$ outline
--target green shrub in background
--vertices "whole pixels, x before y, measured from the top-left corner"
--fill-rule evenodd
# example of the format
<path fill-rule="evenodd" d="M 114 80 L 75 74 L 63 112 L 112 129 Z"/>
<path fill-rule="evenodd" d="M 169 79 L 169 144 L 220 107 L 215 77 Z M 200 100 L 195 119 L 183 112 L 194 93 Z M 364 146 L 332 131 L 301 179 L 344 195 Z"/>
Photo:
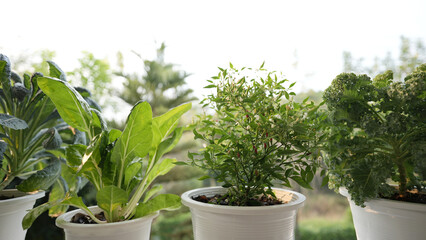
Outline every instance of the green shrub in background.
<path fill-rule="evenodd" d="M 326 217 L 316 218 L 305 220 L 300 222 L 298 226 L 296 239 L 301 240 L 357 240 L 355 230 L 353 225 L 351 212 L 349 208 L 346 208 L 344 219 L 331 221 Z"/>

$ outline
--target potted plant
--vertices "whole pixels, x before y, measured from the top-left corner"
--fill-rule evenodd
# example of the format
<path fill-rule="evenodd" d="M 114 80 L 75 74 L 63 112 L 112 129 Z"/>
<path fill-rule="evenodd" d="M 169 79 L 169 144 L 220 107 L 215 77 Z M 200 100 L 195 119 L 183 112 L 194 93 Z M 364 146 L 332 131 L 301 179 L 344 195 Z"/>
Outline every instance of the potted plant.
<path fill-rule="evenodd" d="M 330 130 L 331 134 L 326 156 L 331 188 L 340 189 L 341 193 L 349 199 L 358 239 L 422 239 L 426 234 L 424 223 L 426 219 L 425 190 L 426 156 L 426 66 L 424 63 L 402 81 L 393 81 L 393 74 L 390 70 L 377 76 L 372 81 L 367 75 L 356 75 L 352 73 L 345 73 L 338 75 L 324 93 L 324 100 L 328 107 L 332 124 Z"/>
<path fill-rule="evenodd" d="M 325 117 L 312 102 L 306 100 L 301 103 L 294 102 L 291 97 L 296 94 L 290 90 L 295 83 L 291 83 L 287 89 L 284 85 L 289 81 L 276 72 L 269 72 L 262 66 L 258 69 L 235 69 L 231 63 L 229 69 L 220 69 L 219 74 L 211 79 L 206 87 L 216 90 L 202 101 L 203 107 L 209 106 L 216 114 L 201 117 L 194 131 L 195 138 L 205 141 L 205 147 L 198 153 L 189 153 L 190 164 L 207 171 L 209 175 L 201 179 L 213 178 L 223 186 L 197 189 L 186 192 L 182 195 L 182 203 L 191 209 L 194 239 L 293 239 L 297 209 L 304 205 L 305 198 L 302 194 L 292 191 L 273 187 L 275 183 L 290 187 L 290 179 L 309 189 L 317 167 L 322 138 L 322 121 Z"/>
<path fill-rule="evenodd" d="M 75 174 L 87 178 L 95 187 L 97 191 L 97 206 L 88 208 L 75 192 L 68 192 L 63 199 L 54 202 L 50 202 L 33 209 L 25 217 L 22 225 L 27 229 L 39 214 L 52 207 L 64 205 L 76 207 L 80 209 L 62 215 L 56 220 L 56 224 L 65 230 L 66 239 L 129 239 L 149 239 L 151 222 L 158 214 L 159 209 L 172 210 L 180 207 L 180 197 L 172 194 L 156 194 L 162 189 L 159 185 L 151 186 L 156 177 L 164 175 L 174 167 L 176 160 L 169 158 L 162 159 L 162 156 L 172 149 L 178 142 L 185 127 L 177 127 L 180 117 L 192 107 L 190 103 L 182 105 L 172 109 L 160 116 L 153 118 L 150 105 L 145 102 L 139 102 L 134 106 L 129 115 L 123 132 L 115 129 L 108 130 L 100 112 L 92 109 L 79 93 L 66 82 L 55 78 L 42 77 L 38 79 L 38 84 L 45 94 L 50 97 L 64 121 L 74 128 L 87 133 L 90 140 L 88 146 L 76 144 L 68 146 L 62 154 L 67 161 L 67 165 L 74 170 Z M 75 223 L 71 223 L 72 218 L 76 222 L 85 221 L 97 223 L 89 225 Z"/>
<path fill-rule="evenodd" d="M 38 88 L 37 79 L 43 76 L 38 72 L 31 76 L 24 74 L 23 78 L 11 71 L 11 64 L 7 56 L 0 54 L 0 82 L 1 86 L 0 93 L 0 158 L 0 239 L 24 239 L 26 233 L 21 226 L 21 222 L 27 210 L 32 208 L 36 199 L 44 196 L 44 192 L 38 190 L 47 190 L 58 178 L 61 171 L 61 163 L 55 156 L 45 151 L 61 147 L 62 139 L 59 133 L 66 130 L 66 126 L 63 125 L 59 115 L 55 114 L 55 107 L 47 96 Z M 49 62 L 52 76 L 60 77 L 62 72 L 54 63 Z"/>

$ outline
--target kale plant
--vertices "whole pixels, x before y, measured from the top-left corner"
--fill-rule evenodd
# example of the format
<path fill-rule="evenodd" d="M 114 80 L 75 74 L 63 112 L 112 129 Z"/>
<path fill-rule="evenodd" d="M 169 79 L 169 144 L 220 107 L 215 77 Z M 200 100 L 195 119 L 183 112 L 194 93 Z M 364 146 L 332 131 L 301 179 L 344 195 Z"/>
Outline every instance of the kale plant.
<path fill-rule="evenodd" d="M 200 120 L 194 132 L 195 138 L 203 140 L 206 145 L 199 153 L 189 153 L 192 165 L 208 171 L 209 175 L 215 179 L 227 189 L 227 197 L 229 204 L 243 206 L 260 204 L 259 196 L 276 197 L 271 189 L 273 185 L 279 183 L 289 187 L 292 179 L 303 187 L 309 188 L 318 166 L 319 150 L 324 137 L 321 131 L 325 117 L 319 110 L 318 106 L 306 99 L 301 103 L 293 102 L 294 94 L 291 90 L 295 83 L 291 83 L 287 89 L 284 85 L 289 82 L 279 74 L 263 69 L 263 63 L 259 70 L 251 69 L 236 69 L 231 64 L 229 69 L 220 69 L 219 74 L 211 79 L 206 87 L 216 91 L 201 102 L 205 108 L 209 107 L 214 111 L 215 115 L 200 116 Z"/>
<path fill-rule="evenodd" d="M 396 192 L 395 188 L 391 187 L 392 183 L 399 183 L 398 192 L 401 198 L 407 197 L 407 190 L 414 190 L 421 191 L 425 188 L 426 152 L 426 64 L 423 64 L 405 78 L 404 82 L 393 81 L 393 74 L 390 70 L 377 76 L 372 80 L 366 75 L 356 75 L 352 73 L 345 73 L 338 75 L 324 93 L 324 98 L 329 110 L 332 123 L 331 128 L 331 134 L 326 161 L 330 178 L 330 185 L 335 188 L 346 187 L 355 203 L 362 206 L 367 199 L 381 197 L 387 197 Z"/>
<path fill-rule="evenodd" d="M 175 165 L 176 159 L 161 157 L 168 152 L 179 142 L 185 127 L 178 127 L 179 118 L 191 108 L 191 103 L 184 104 L 170 110 L 161 116 L 153 117 L 150 105 L 145 102 L 138 102 L 133 108 L 127 119 L 123 132 L 116 129 L 108 129 L 101 113 L 95 109 L 91 108 L 79 93 L 66 82 L 55 78 L 42 77 L 38 81 L 40 87 L 46 95 L 50 97 L 64 121 L 74 128 L 86 133 L 90 141 L 88 145 L 76 144 L 67 146 L 65 152 L 59 152 L 67 161 L 67 166 L 76 175 L 89 180 L 95 187 L 97 191 L 96 199 L 98 205 L 105 213 L 106 221 L 102 221 L 96 218 L 75 192 L 69 191 L 60 199 L 46 203 L 30 211 L 23 220 L 23 227 L 28 228 L 39 214 L 50 208 L 61 206 L 72 206 L 82 209 L 97 223 L 118 222 L 141 217 L 162 209 L 172 210 L 180 207 L 180 197 L 172 194 L 156 194 L 163 188 L 159 185 L 151 186 L 156 178 L 169 172 Z"/>
<path fill-rule="evenodd" d="M 66 132 L 67 126 L 63 124 L 60 117 L 57 113 L 53 104 L 50 100 L 40 89 L 38 85 L 38 80 L 43 74 L 35 73 L 31 77 L 26 73 L 22 78 L 11 70 L 11 65 L 9 59 L 4 55 L 0 54 L 0 80 L 1 84 L 0 97 L 0 191 L 9 186 L 17 178 L 25 180 L 16 187 L 23 192 L 32 192 L 41 189 L 47 189 L 56 181 L 61 172 L 61 165 L 59 159 L 46 151 L 61 147 L 62 142 L 62 138 L 58 132 Z M 50 76 L 63 77 L 63 72 L 53 62 L 49 62 L 50 68 Z"/>

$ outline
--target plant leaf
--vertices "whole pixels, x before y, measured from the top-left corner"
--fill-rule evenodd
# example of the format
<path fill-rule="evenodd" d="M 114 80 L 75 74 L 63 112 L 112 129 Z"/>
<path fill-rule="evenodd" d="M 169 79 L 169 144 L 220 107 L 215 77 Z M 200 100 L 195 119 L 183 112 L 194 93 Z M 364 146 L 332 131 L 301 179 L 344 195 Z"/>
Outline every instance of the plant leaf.
<path fill-rule="evenodd" d="M 304 180 L 299 176 L 292 176 L 290 178 L 292 179 L 296 182 L 301 186 L 308 189 L 312 189 L 312 187 Z"/>
<path fill-rule="evenodd" d="M 59 203 L 57 202 L 48 202 L 46 203 L 41 205 L 30 210 L 24 217 L 22 221 L 22 227 L 24 230 L 28 229 L 37 218 L 39 216 L 44 212 L 56 205 Z"/>
<path fill-rule="evenodd" d="M 60 79 L 64 81 L 66 81 L 66 76 L 62 69 L 55 63 L 52 61 L 47 61 L 47 62 L 49 66 L 49 75 L 52 77 Z"/>
<path fill-rule="evenodd" d="M 105 211 L 105 215 L 108 222 L 115 222 L 119 220 L 119 216 L 118 212 L 124 204 L 128 202 L 128 195 L 126 191 L 122 189 L 112 185 L 103 188 L 97 193 L 96 198 L 99 207 Z"/>
<path fill-rule="evenodd" d="M 124 175 L 124 171 L 135 155 L 142 158 L 147 155 L 151 145 L 153 133 L 152 132 L 152 111 L 150 105 L 146 102 L 138 102 L 133 108 L 127 120 L 125 128 L 112 151 L 111 159 L 117 163 L 117 173 L 118 187 L 121 187 Z"/>
<path fill-rule="evenodd" d="M 136 207 L 136 212 L 134 216 L 134 218 L 139 218 L 150 214 L 160 210 L 175 210 L 180 208 L 181 206 L 181 200 L 179 196 L 172 194 L 161 194 L 142 204 L 139 204 L 137 208 Z"/>
<path fill-rule="evenodd" d="M 153 186 L 149 191 L 147 191 L 144 197 L 144 201 L 143 199 L 142 203 L 145 203 L 153 197 L 151 196 L 153 196 L 164 188 L 163 187 L 162 185 L 157 185 Z"/>
<path fill-rule="evenodd" d="M 42 90 L 52 101 L 55 105 L 60 115 L 66 123 L 67 123 L 71 126 L 85 132 L 90 132 L 90 124 L 93 119 L 90 109 L 89 105 L 77 91 L 66 82 L 58 79 L 43 77 L 37 78 L 38 85 Z"/>
<path fill-rule="evenodd" d="M 61 166 L 60 161 L 54 161 L 54 162 L 43 169 L 38 171 L 20 184 L 17 187 L 18 190 L 24 192 L 32 192 L 41 189 L 46 190 L 53 184 L 60 174 L 61 170 Z"/>
<path fill-rule="evenodd" d="M 6 114 L 0 114 L 0 125 L 7 126 L 5 127 L 11 128 L 15 130 L 25 129 L 29 127 L 28 126 L 27 123 L 23 120 L 13 116 Z"/>
<path fill-rule="evenodd" d="M 131 181 L 136 175 L 136 174 L 140 172 L 142 167 L 142 163 L 138 162 L 136 162 L 134 163 L 129 165 L 125 170 L 125 180 L 124 185 L 127 189 L 131 191 L 133 189 L 128 189 L 129 184 Z"/>
<path fill-rule="evenodd" d="M 158 146 L 158 144 L 162 141 L 164 137 L 168 136 L 175 129 L 180 118 L 184 113 L 190 110 L 192 105 L 191 103 L 187 103 L 174 108 L 162 115 L 154 118 L 153 121 L 157 124 L 160 135 L 160 139 L 156 141 L 158 141 L 157 145 L 153 146 Z"/>
<path fill-rule="evenodd" d="M 153 161 L 157 162 L 162 156 L 170 151 L 176 146 L 180 139 L 182 135 L 184 128 L 181 127 L 176 129 L 175 130 L 172 137 L 168 138 L 160 143 L 155 154 L 155 160 Z"/>
<path fill-rule="evenodd" d="M 160 163 L 155 165 L 147 175 L 146 178 L 147 178 L 146 185 L 147 186 L 148 186 L 159 176 L 167 174 L 175 165 L 174 163 L 178 161 L 175 159 L 166 158 Z"/>
<path fill-rule="evenodd" d="M 68 188 L 67 184 L 64 179 L 60 177 L 56 181 L 51 190 L 49 196 L 49 202 L 56 202 L 61 200 L 65 198 Z M 49 216 L 52 217 L 57 217 L 62 214 L 66 212 L 68 208 L 68 206 L 64 205 L 56 205 L 58 206 L 54 206 L 49 209 Z"/>
<path fill-rule="evenodd" d="M 11 72 L 11 66 L 10 61 L 6 55 L 0 54 L 0 80 L 3 92 L 3 94 L 5 95 L 5 99 L 7 102 L 10 98 L 11 100 L 11 84 L 10 80 Z"/>
<path fill-rule="evenodd" d="M 55 129 L 57 128 L 50 128 L 48 131 L 49 137 L 45 140 L 44 140 L 42 144 L 45 149 L 47 150 L 51 150 L 56 149 L 60 147 L 62 143 L 62 139 L 57 130 Z"/>

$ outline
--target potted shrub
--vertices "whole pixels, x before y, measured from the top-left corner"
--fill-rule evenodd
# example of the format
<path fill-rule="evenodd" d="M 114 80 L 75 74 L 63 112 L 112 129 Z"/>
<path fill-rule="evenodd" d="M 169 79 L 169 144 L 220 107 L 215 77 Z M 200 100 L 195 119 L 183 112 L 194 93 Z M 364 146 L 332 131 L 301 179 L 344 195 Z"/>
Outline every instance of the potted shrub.
<path fill-rule="evenodd" d="M 74 128 L 87 133 L 90 140 L 88 146 L 76 144 L 68 146 L 62 154 L 67 161 L 67 165 L 74 170 L 75 174 L 86 178 L 94 185 L 97 191 L 97 206 L 88 208 L 75 192 L 68 192 L 63 199 L 47 203 L 31 210 L 25 217 L 23 221 L 24 228 L 28 228 L 36 217 L 49 208 L 65 205 L 76 207 L 80 209 L 62 215 L 56 220 L 56 224 L 65 230 L 66 239 L 126 239 L 130 240 L 143 239 L 149 239 L 151 222 L 158 214 L 159 209 L 172 210 L 180 207 L 180 197 L 172 194 L 156 194 L 162 189 L 160 185 L 151 186 L 156 177 L 164 175 L 174 167 L 176 160 L 168 158 L 162 159 L 162 156 L 172 149 L 178 142 L 185 127 L 177 127 L 180 117 L 192 107 L 190 103 L 182 105 L 172 109 L 160 116 L 153 118 L 150 105 L 145 102 L 140 102 L 135 105 L 128 117 L 123 132 L 115 129 L 108 130 L 100 112 L 92 109 L 79 93 L 66 82 L 55 78 L 42 77 L 38 79 L 38 84 L 45 94 L 50 97 L 64 121 Z M 73 222 L 92 222 L 97 224 L 86 225 Z"/>
<path fill-rule="evenodd" d="M 24 74 L 23 78 L 11 71 L 11 65 L 8 57 L 0 53 L 0 82 L 1 86 L 0 93 L 0 158 L 0 239 L 24 239 L 26 231 L 22 229 L 21 222 L 27 210 L 32 208 L 36 199 L 44 196 L 44 192 L 39 190 L 46 190 L 57 180 L 61 172 L 61 163 L 56 157 L 46 151 L 59 148 L 63 142 L 59 132 L 66 131 L 66 127 L 61 120 L 49 98 L 38 88 L 37 80 L 42 76 L 39 72 L 31 76 Z M 49 62 L 52 76 L 60 77 L 62 72 L 54 63 Z"/>
<path fill-rule="evenodd" d="M 319 106 L 315 106 L 313 102 L 308 103 L 307 99 L 301 103 L 294 102 L 291 96 L 296 94 L 291 91 L 292 83 L 286 88 L 287 80 L 277 73 L 268 71 L 261 66 L 260 69 L 236 69 L 231 64 L 229 69 L 220 69 L 219 74 L 211 79 L 206 87 L 217 90 L 201 102 L 205 108 L 209 106 L 215 112 L 214 116 L 208 115 L 201 117 L 194 131 L 195 138 L 205 141 L 205 147 L 197 153 L 189 153 L 190 164 L 207 171 L 208 175 L 201 179 L 212 177 L 223 186 L 191 190 L 182 194 L 182 203 L 191 209 L 194 239 L 293 239 L 297 209 L 304 205 L 305 198 L 302 194 L 292 191 L 273 187 L 275 183 L 290 187 L 290 179 L 309 189 L 317 167 L 322 138 L 322 120 L 326 119 L 318 110 Z"/>
<path fill-rule="evenodd" d="M 403 82 L 393 80 L 393 73 L 389 71 L 379 75 L 372 80 L 367 75 L 356 75 L 352 73 L 345 73 L 338 75 L 324 93 L 324 99 L 328 107 L 332 124 L 330 130 L 331 134 L 326 159 L 331 185 L 349 199 L 358 239 L 422 239 L 426 234 L 425 224 L 426 220 L 425 189 L 426 157 L 426 66 L 424 63 L 415 71 L 406 77 Z"/>

